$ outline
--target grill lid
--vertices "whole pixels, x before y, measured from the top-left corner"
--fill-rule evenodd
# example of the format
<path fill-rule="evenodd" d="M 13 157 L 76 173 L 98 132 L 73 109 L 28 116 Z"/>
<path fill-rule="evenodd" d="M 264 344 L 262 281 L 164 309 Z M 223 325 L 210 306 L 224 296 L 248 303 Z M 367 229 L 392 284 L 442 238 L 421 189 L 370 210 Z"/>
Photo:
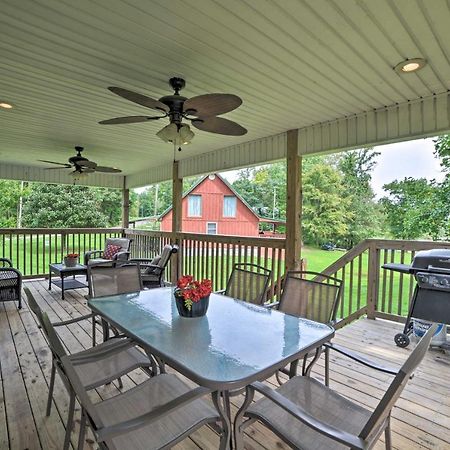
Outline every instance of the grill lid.
<path fill-rule="evenodd" d="M 414 269 L 434 269 L 432 268 L 449 269 L 450 271 L 450 249 L 431 249 L 433 250 L 420 251 L 416 253 L 411 266 Z"/>

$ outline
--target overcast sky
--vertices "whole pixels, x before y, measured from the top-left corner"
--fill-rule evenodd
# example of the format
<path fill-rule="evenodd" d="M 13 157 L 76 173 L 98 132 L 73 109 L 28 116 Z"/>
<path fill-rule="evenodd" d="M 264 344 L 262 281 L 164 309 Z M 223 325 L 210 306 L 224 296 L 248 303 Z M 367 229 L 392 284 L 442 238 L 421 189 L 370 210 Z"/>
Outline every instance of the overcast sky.
<path fill-rule="evenodd" d="M 372 186 L 378 199 L 385 194 L 381 186 L 395 180 L 401 180 L 407 177 L 442 180 L 443 176 L 441 172 L 439 163 L 433 154 L 434 147 L 432 138 L 404 142 L 384 145 L 373 148 L 381 153 L 377 158 L 377 165 L 372 174 Z M 230 182 L 235 181 L 238 171 L 234 170 L 221 174 Z"/>

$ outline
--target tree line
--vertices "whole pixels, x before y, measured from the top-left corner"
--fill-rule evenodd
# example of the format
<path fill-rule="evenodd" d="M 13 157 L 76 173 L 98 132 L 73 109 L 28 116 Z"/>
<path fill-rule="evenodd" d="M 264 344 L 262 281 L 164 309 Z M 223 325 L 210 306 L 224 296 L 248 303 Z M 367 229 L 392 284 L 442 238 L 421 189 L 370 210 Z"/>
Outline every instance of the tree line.
<path fill-rule="evenodd" d="M 371 186 L 372 173 L 376 165 L 379 153 L 370 148 L 329 155 L 303 158 L 302 169 L 303 204 L 303 239 L 306 244 L 320 245 L 329 241 L 341 247 L 350 248 L 365 238 L 376 237 L 407 239 L 450 239 L 450 135 L 444 135 L 435 140 L 435 157 L 439 159 L 444 177 L 443 181 L 408 178 L 394 181 L 384 186 L 385 196 L 377 201 Z M 117 190 L 73 185 L 57 185 L 11 181 L 0 181 L 0 227 L 107 227 L 120 225 L 121 213 L 121 192 Z M 286 216 L 286 162 L 278 162 L 273 164 L 240 170 L 232 186 L 260 216 L 283 220 Z M 168 181 L 130 194 L 130 217 L 157 217 L 171 205 L 172 195 L 172 183 Z M 185 191 L 198 181 L 198 176 L 183 180 Z"/>

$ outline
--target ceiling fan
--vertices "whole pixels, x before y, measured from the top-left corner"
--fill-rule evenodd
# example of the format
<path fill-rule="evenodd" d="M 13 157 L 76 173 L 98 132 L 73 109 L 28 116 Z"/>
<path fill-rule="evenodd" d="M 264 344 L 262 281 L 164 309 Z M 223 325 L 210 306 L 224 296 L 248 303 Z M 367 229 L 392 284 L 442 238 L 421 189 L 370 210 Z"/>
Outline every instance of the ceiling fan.
<path fill-rule="evenodd" d="M 218 93 L 200 95 L 189 99 L 178 93 L 185 85 L 185 79 L 174 77 L 169 80 L 169 84 L 174 91 L 174 95 L 166 95 L 156 100 L 141 94 L 117 87 L 108 87 L 110 91 L 126 99 L 143 106 L 159 111 L 162 115 L 156 116 L 131 116 L 115 118 L 98 122 L 103 125 L 128 124 L 169 118 L 170 123 L 158 132 L 157 136 L 166 142 L 171 142 L 177 145 L 187 144 L 193 139 L 194 134 L 183 120 L 190 121 L 193 126 L 200 130 L 224 135 L 239 136 L 246 134 L 247 130 L 236 122 L 217 116 L 232 111 L 242 104 L 241 98 L 235 95 Z"/>
<path fill-rule="evenodd" d="M 78 155 L 73 156 L 68 159 L 68 163 L 63 163 L 45 160 L 39 160 L 37 161 L 54 164 L 61 167 L 49 167 L 44 170 L 66 169 L 73 168 L 74 170 L 69 174 L 78 179 L 90 173 L 98 172 L 111 173 L 119 173 L 122 171 L 116 168 L 110 167 L 100 166 L 84 157 L 80 153 L 85 149 L 80 146 L 75 146 L 75 149 Z"/>

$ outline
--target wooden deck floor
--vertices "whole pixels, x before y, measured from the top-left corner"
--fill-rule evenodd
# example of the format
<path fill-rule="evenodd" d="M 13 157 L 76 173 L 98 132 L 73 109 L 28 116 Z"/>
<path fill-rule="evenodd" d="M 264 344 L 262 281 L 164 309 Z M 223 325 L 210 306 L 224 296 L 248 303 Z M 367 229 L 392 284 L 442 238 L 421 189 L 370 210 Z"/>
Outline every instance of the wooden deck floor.
<path fill-rule="evenodd" d="M 67 413 L 68 397 L 61 382 L 57 380 L 54 405 L 50 417 L 45 417 L 45 409 L 51 361 L 49 350 L 32 314 L 29 310 L 25 300 L 23 309 L 19 312 L 13 303 L 0 303 L 0 449 L 23 450 L 41 449 L 45 450 L 60 449 L 65 431 L 64 425 Z M 450 356 L 433 350 L 428 355 L 393 410 L 393 446 L 398 449 L 450 449 Z M 362 319 L 337 332 L 336 342 L 391 365 L 399 365 L 409 353 L 411 349 L 399 349 L 393 343 L 393 336 L 400 326 L 387 321 Z M 344 395 L 368 407 L 374 407 L 388 384 L 391 377 L 362 367 L 340 356 L 332 355 L 331 386 Z M 49 293 L 45 280 L 26 281 L 34 293 L 41 307 L 46 310 L 53 321 L 62 320 L 87 312 L 84 289 L 67 292 L 65 302 L 60 299 L 60 290 L 56 287 Z M 283 449 L 288 447 L 261 425 L 256 424 L 248 430 L 246 449 Z M 90 346 L 90 323 L 82 323 L 59 329 L 61 337 L 73 352 Z M 176 447 L 178 449 L 215 449 L 218 444 L 218 437 L 211 429 L 204 427 Z M 95 398 L 102 399 L 119 393 L 116 383 L 94 391 Z M 124 379 L 124 390 L 146 378 L 143 373 L 136 371 Z M 320 379 L 324 365 L 320 360 L 313 375 Z M 96 448 L 92 436 L 88 436 L 85 443 L 85 449 Z M 72 434 L 72 444 L 76 449 L 77 439 L 77 428 Z M 236 398 L 234 409 L 240 404 L 241 398 Z M 381 440 L 375 448 L 385 448 Z"/>

